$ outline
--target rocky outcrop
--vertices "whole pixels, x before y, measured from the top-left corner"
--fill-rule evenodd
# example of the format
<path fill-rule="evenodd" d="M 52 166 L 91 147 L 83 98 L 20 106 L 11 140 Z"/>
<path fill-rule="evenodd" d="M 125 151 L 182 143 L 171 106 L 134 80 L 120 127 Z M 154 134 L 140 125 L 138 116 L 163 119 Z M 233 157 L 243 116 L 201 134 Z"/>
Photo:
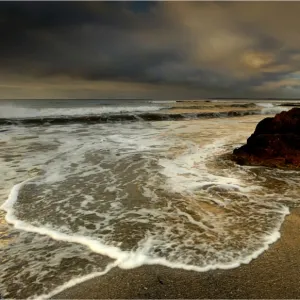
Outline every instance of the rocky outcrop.
<path fill-rule="evenodd" d="M 233 153 L 233 158 L 238 164 L 255 165 L 260 165 L 270 167 L 291 167 L 300 168 L 300 108 L 294 108 L 290 110 L 282 112 L 271 118 L 266 118 L 259 122 L 253 134 L 247 139 L 247 143 L 241 147 L 234 150 Z"/>

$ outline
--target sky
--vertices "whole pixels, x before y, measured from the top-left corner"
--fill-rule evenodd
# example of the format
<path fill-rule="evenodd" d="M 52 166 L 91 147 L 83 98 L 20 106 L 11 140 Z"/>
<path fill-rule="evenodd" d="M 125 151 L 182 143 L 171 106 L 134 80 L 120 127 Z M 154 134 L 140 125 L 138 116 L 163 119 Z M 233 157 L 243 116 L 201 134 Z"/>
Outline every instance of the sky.
<path fill-rule="evenodd" d="M 221 97 L 290 98 L 300 98 L 300 2 L 283 1 L 279 2 L 227 2 L 223 1 L 197 2 L 136 2 L 22 2 L 0 2 L 0 99 L 23 98 L 134 98 L 169 99 L 195 99 Z"/>

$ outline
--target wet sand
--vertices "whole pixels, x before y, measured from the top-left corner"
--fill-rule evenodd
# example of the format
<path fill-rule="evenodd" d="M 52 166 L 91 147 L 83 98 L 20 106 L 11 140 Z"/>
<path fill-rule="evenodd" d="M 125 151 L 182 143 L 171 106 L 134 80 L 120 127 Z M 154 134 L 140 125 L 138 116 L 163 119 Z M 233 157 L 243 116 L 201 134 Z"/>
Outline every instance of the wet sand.
<path fill-rule="evenodd" d="M 130 270 L 114 269 L 105 275 L 82 283 L 62 292 L 52 298 L 61 299 L 108 299 L 123 298 L 156 299 L 188 298 L 193 299 L 197 298 L 226 299 L 230 298 L 249 299 L 292 299 L 300 298 L 300 208 L 296 208 L 286 218 L 281 230 L 281 238 L 260 256 L 249 264 L 230 270 L 217 270 L 201 273 L 169 268 L 155 265 L 142 267 Z"/>

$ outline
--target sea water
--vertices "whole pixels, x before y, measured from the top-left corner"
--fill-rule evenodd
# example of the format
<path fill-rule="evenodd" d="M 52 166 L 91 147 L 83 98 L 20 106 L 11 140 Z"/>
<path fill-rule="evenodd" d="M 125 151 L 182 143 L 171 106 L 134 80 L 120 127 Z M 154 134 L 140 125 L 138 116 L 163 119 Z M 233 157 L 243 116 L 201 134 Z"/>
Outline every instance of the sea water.
<path fill-rule="evenodd" d="M 177 121 L 141 122 L 111 122 L 99 124 L 80 123 L 59 125 L 5 125 L 1 126 L 0 157 L 1 174 L 0 181 L 0 201 L 2 210 L 0 214 L 0 250 L 1 254 L 0 291 L 2 296 L 12 298 L 48 298 L 68 287 L 94 277 L 103 275 L 115 266 L 126 269 L 148 264 L 157 264 L 202 272 L 214 269 L 230 269 L 249 262 L 264 251 L 280 237 L 279 229 L 290 208 L 299 205 L 299 172 L 276 170 L 260 167 L 250 167 L 235 165 L 229 158 L 232 149 L 244 143 L 269 108 L 273 114 L 275 105 L 257 105 L 261 114 L 240 117 L 192 119 Z M 113 105 L 95 101 L 88 105 L 81 101 L 76 104 L 46 103 L 22 104 L 6 103 L 2 106 L 1 117 L 21 119 L 84 114 L 140 113 L 145 111 L 153 113 L 180 105 L 173 102 L 118 102 Z M 213 105 L 215 111 L 220 109 L 221 103 L 206 103 L 207 109 Z M 203 109 L 203 102 L 197 111 Z"/>

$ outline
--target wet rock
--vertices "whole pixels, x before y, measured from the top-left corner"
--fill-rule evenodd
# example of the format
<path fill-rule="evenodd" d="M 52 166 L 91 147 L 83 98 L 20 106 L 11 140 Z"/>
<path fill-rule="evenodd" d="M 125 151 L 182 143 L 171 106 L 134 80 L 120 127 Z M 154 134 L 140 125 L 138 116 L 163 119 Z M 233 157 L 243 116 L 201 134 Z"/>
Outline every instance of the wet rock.
<path fill-rule="evenodd" d="M 271 118 L 266 118 L 258 123 L 254 132 L 247 140 L 247 143 L 239 148 L 233 150 L 233 160 L 240 164 L 253 165 L 260 165 L 270 167 L 291 167 L 300 168 L 300 108 L 294 108 L 290 110 L 282 112 Z"/>

